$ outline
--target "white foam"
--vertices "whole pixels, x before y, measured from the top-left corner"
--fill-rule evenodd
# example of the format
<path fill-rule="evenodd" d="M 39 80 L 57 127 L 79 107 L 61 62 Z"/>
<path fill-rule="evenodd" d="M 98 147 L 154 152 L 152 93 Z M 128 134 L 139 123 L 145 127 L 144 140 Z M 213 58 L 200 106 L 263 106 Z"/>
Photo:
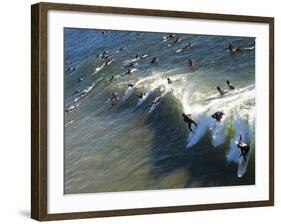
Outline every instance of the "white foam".
<path fill-rule="evenodd" d="M 213 119 L 213 124 L 211 128 L 212 132 L 212 143 L 214 147 L 216 147 L 224 143 L 226 135 L 225 132 L 224 117 L 224 119 L 221 120 L 221 122 L 217 122 L 217 121 Z"/>
<path fill-rule="evenodd" d="M 124 96 L 122 98 L 123 103 L 124 102 L 133 94 L 134 90 L 134 88 L 132 87 L 128 87 L 126 91 L 125 92 Z"/>
<path fill-rule="evenodd" d="M 187 143 L 186 148 L 188 149 L 199 142 L 199 140 L 203 137 L 207 130 L 212 124 L 212 119 L 208 117 L 203 116 L 199 118 L 197 122 L 196 122 L 198 126 L 194 129 L 195 128 L 191 128 L 195 131 L 189 133 L 187 140 Z"/>
<path fill-rule="evenodd" d="M 163 99 L 165 95 L 165 93 L 160 96 L 156 97 L 153 101 L 153 103 L 149 111 L 149 113 L 153 112 L 161 102 Z"/>
<path fill-rule="evenodd" d="M 146 100 L 153 92 L 152 90 L 149 90 L 143 94 L 143 97 L 138 100 L 137 107 L 142 105 Z"/>

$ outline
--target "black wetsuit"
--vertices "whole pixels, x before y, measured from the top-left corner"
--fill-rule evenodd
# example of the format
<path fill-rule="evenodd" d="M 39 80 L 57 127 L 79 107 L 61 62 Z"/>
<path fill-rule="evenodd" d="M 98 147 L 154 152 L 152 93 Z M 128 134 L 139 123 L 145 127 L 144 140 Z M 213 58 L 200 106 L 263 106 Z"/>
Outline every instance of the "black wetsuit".
<path fill-rule="evenodd" d="M 235 90 L 235 87 L 233 85 L 232 86 L 228 80 L 227 83 L 227 84 L 230 90 Z"/>
<path fill-rule="evenodd" d="M 131 62 L 128 66 L 129 67 L 133 67 L 135 65 Z"/>
<path fill-rule="evenodd" d="M 154 56 L 151 62 L 152 64 L 158 62 L 159 59 L 155 57 Z"/>
<path fill-rule="evenodd" d="M 211 114 L 211 117 L 219 122 L 220 122 L 224 114 L 223 112 L 217 111 L 219 112 L 215 112 L 212 116 Z"/>
<path fill-rule="evenodd" d="M 229 42 L 228 50 L 231 52 L 235 49 L 234 48 L 231 42 Z"/>
<path fill-rule="evenodd" d="M 217 88 L 217 89 L 222 97 L 224 95 L 224 91 L 220 89 L 222 88 L 218 87 Z"/>
<path fill-rule="evenodd" d="M 117 103 L 118 99 L 118 95 L 117 95 L 113 93 L 112 92 L 112 97 L 110 97 L 111 103 L 112 107 L 113 106 Z"/>
<path fill-rule="evenodd" d="M 197 127 L 198 126 L 197 123 L 190 118 L 191 115 L 189 114 L 190 115 L 182 114 L 184 118 L 184 122 L 188 123 L 188 127 L 191 132 L 193 133 L 193 131 L 191 127 L 192 123 L 193 124 Z"/>
<path fill-rule="evenodd" d="M 195 61 L 194 61 L 191 59 L 189 59 L 188 62 L 189 67 L 191 67 L 191 68 L 195 66 L 196 65 Z"/>
<path fill-rule="evenodd" d="M 141 99 L 143 96 L 142 92 L 141 94 L 137 95 L 136 96 Z"/>
<path fill-rule="evenodd" d="M 238 144 L 237 142 L 237 147 L 240 149 L 241 153 L 239 157 L 243 156 L 243 157 L 245 161 L 247 160 L 246 156 L 248 153 L 250 149 L 250 148 L 247 144 L 242 142 L 242 137 L 240 134 L 240 138 Z"/>
<path fill-rule="evenodd" d="M 127 69 L 129 70 L 124 74 L 131 74 L 131 69 Z"/>

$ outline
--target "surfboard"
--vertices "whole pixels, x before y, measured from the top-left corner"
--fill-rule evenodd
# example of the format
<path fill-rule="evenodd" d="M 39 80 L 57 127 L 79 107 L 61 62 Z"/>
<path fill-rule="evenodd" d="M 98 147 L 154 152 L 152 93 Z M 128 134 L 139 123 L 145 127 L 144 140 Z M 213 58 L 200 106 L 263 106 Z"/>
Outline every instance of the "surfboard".
<path fill-rule="evenodd" d="M 161 103 L 163 96 L 161 96 L 163 95 L 159 96 L 154 100 L 155 102 L 151 107 L 149 111 L 149 113 L 153 112 L 160 103 Z"/>
<path fill-rule="evenodd" d="M 237 172 L 237 177 L 241 178 L 242 177 L 243 177 L 246 172 L 247 168 L 250 155 L 251 148 L 250 150 L 246 156 L 246 162 L 245 160 L 242 155 L 239 162 L 239 164 Z"/>
<path fill-rule="evenodd" d="M 134 91 L 133 87 L 128 87 L 127 91 L 126 89 L 124 96 L 123 94 L 122 101 L 124 102 L 132 95 Z"/>
<path fill-rule="evenodd" d="M 197 144 L 192 142 L 193 138 L 197 135 L 198 126 L 194 128 L 196 129 L 192 131 L 194 132 L 192 133 L 191 131 L 190 133 L 187 140 L 186 149 L 188 149 L 194 145 L 195 144 Z"/>
<path fill-rule="evenodd" d="M 140 56 L 142 60 L 143 59 L 145 58 L 148 57 L 148 54 L 145 54 Z"/>
<path fill-rule="evenodd" d="M 251 47 L 245 47 L 244 50 L 250 50 L 248 51 L 253 50 L 255 49 L 255 46 Z"/>
<path fill-rule="evenodd" d="M 253 147 L 250 147 L 250 149 L 246 156 L 246 161 L 243 156 L 240 157 L 237 173 L 237 177 L 241 178 L 242 177 L 243 177 L 246 172 L 250 156 L 251 152 L 251 148 Z"/>
<path fill-rule="evenodd" d="M 151 94 L 153 92 L 150 90 L 146 92 L 142 95 L 144 96 L 138 100 L 137 107 L 142 105 Z"/>
<path fill-rule="evenodd" d="M 72 105 L 66 109 L 65 112 L 68 113 L 74 110 L 75 109 L 75 105 Z"/>
<path fill-rule="evenodd" d="M 183 48 L 180 48 L 176 50 L 176 53 L 181 53 L 179 52 L 183 51 Z"/>

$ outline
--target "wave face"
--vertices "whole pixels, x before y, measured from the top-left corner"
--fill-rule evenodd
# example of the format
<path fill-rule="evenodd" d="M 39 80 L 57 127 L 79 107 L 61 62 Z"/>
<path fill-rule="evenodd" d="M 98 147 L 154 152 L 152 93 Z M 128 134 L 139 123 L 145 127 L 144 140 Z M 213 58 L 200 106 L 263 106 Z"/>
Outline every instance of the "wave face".
<path fill-rule="evenodd" d="M 230 41 L 237 46 L 248 47 L 255 38 L 177 34 L 181 41 L 176 42 L 176 37 L 165 39 L 169 34 L 107 31 L 75 29 L 64 29 L 65 39 L 64 105 L 65 113 L 65 194 L 179 188 L 226 186 L 255 184 L 255 49 L 230 54 L 226 49 Z M 235 144 L 241 135 L 244 142 L 250 146 L 247 165 L 241 178 L 236 177 L 241 161 L 240 152 Z M 183 120 L 182 113 L 189 114 L 198 126 L 192 125 L 193 134 Z M 219 123 L 210 116 L 218 111 L 225 113 Z M 196 61 L 196 66 L 191 68 L 187 64 L 188 58 Z M 225 80 L 230 80 L 236 90 L 229 90 Z M 217 86 L 224 90 L 224 95 L 220 97 Z M 190 48 L 186 47 L 190 41 L 195 44 Z M 152 63 L 154 57 L 158 57 L 158 61 Z M 109 97 L 116 96 L 114 103 Z M 103 59 L 102 51 L 107 58 Z M 112 60 L 105 63 L 108 58 Z"/>

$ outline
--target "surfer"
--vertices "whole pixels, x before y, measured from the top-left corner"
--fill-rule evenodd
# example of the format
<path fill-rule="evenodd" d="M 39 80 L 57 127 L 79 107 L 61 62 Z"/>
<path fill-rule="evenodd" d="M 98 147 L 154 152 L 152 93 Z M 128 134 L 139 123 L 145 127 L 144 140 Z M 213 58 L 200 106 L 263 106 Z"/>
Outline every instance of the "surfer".
<path fill-rule="evenodd" d="M 193 131 L 191 127 L 192 123 L 193 124 L 197 127 L 198 126 L 197 123 L 190 118 L 191 116 L 191 114 L 187 114 L 187 115 L 183 113 L 182 112 L 183 119 L 184 117 L 184 122 L 188 123 L 188 127 L 191 132 L 193 133 Z"/>
<path fill-rule="evenodd" d="M 71 67 L 67 69 L 67 72 L 70 73 L 76 70 L 78 68 L 76 67 Z"/>
<path fill-rule="evenodd" d="M 222 117 L 226 114 L 220 111 L 218 111 L 216 112 L 210 116 L 218 122 L 220 122 L 222 118 Z"/>
<path fill-rule="evenodd" d="M 191 41 L 189 41 L 187 46 L 184 48 L 192 48 L 194 46 L 194 42 L 193 44 Z"/>
<path fill-rule="evenodd" d="M 151 60 L 151 64 L 158 63 L 159 61 L 160 60 L 156 57 L 153 57 L 152 62 Z"/>
<path fill-rule="evenodd" d="M 129 68 L 130 68 L 134 66 L 134 63 L 132 62 L 126 66 Z"/>
<path fill-rule="evenodd" d="M 217 85 L 217 90 L 218 90 L 221 96 L 225 95 L 224 94 L 224 91 L 218 86 Z"/>
<path fill-rule="evenodd" d="M 179 42 L 180 40 L 180 38 L 179 37 L 175 37 L 177 38 L 171 43 L 174 44 L 175 44 Z"/>
<path fill-rule="evenodd" d="M 193 68 L 197 65 L 195 61 L 191 59 L 188 59 L 188 66 L 191 68 Z"/>
<path fill-rule="evenodd" d="M 108 54 L 108 51 L 103 51 L 102 53 L 102 57 L 101 55 L 102 59 L 104 59 L 109 55 L 105 55 Z"/>
<path fill-rule="evenodd" d="M 73 92 L 73 96 L 74 94 L 78 94 L 80 91 L 76 89 L 74 93 Z"/>
<path fill-rule="evenodd" d="M 240 156 L 239 157 L 243 156 L 243 157 L 246 162 L 247 158 L 246 157 L 250 149 L 250 148 L 246 143 L 242 142 L 242 135 L 240 134 L 239 142 L 236 144 L 238 148 L 241 152 Z"/>
<path fill-rule="evenodd" d="M 110 83 L 114 78 L 114 76 L 112 75 L 109 81 Z"/>
<path fill-rule="evenodd" d="M 142 99 L 144 95 L 143 93 L 138 94 L 140 95 L 135 95 L 140 99 Z"/>
<path fill-rule="evenodd" d="M 235 52 L 240 51 L 240 47 L 234 48 L 234 47 L 231 42 L 229 42 L 228 49 L 228 51 L 232 53 L 233 52 Z"/>
<path fill-rule="evenodd" d="M 167 78 L 167 80 L 168 84 L 172 84 L 172 80 L 169 78 Z"/>
<path fill-rule="evenodd" d="M 105 63 L 105 66 L 108 66 L 110 63 L 111 65 L 111 63 L 113 59 L 112 58 L 108 58 Z"/>
<path fill-rule="evenodd" d="M 66 109 L 65 112 L 68 113 L 74 110 L 75 109 L 75 105 L 72 105 Z"/>
<path fill-rule="evenodd" d="M 230 90 L 235 90 L 235 87 L 232 85 L 231 85 L 229 80 L 226 81 L 228 86 Z"/>
<path fill-rule="evenodd" d="M 132 83 L 128 83 L 128 87 L 129 87 L 133 88 L 134 86 L 134 84 Z"/>
<path fill-rule="evenodd" d="M 126 47 L 122 47 L 118 50 L 121 51 L 122 51 L 126 49 Z"/>
<path fill-rule="evenodd" d="M 116 93 L 112 93 L 112 96 L 110 98 L 111 104 L 113 107 L 116 103 L 117 105 L 118 99 L 118 94 Z"/>
<path fill-rule="evenodd" d="M 130 74 L 131 74 L 131 69 L 127 69 L 129 70 L 125 73 L 125 75 Z"/>

